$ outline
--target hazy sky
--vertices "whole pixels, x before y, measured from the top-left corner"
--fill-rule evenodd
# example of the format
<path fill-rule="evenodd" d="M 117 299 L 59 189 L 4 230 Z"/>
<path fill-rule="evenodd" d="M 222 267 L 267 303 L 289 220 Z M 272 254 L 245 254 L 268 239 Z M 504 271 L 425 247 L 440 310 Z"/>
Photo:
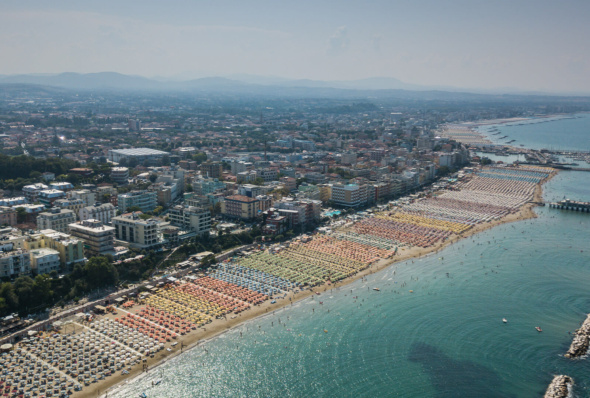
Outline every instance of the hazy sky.
<path fill-rule="evenodd" d="M 221 76 L 240 73 L 323 80 L 354 79 L 379 76 L 394 77 L 409 83 L 476 88 L 497 88 L 510 87 L 533 90 L 590 92 L 590 0 L 373 0 L 358 1 L 256 0 L 158 0 L 44 1 L 2 0 L 0 4 L 0 74 L 114 71 L 145 76 L 186 77 Z"/>

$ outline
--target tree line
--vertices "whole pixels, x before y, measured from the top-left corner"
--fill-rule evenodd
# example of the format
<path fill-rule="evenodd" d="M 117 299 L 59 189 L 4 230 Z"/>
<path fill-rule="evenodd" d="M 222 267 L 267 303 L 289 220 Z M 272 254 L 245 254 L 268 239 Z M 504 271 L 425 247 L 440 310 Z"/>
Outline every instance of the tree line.
<path fill-rule="evenodd" d="M 61 158 L 50 158 L 42 159 L 24 155 L 14 157 L 0 154 L 0 180 L 23 178 L 24 179 L 31 178 L 31 172 L 51 172 L 56 175 L 66 174 L 71 169 L 79 166 L 79 163 L 73 160 Z"/>
<path fill-rule="evenodd" d="M 85 264 L 75 264 L 71 273 L 59 276 L 57 272 L 53 271 L 48 274 L 32 276 L 19 276 L 13 281 L 7 281 L 0 283 L 0 317 L 15 313 L 24 316 L 28 314 L 37 313 L 56 305 L 63 305 L 72 301 L 76 302 L 96 289 L 107 288 L 148 279 L 152 274 L 164 255 L 153 251 L 141 251 L 144 255 L 143 259 L 114 265 L 111 256 L 99 256 L 90 258 Z M 193 239 L 180 247 L 176 252 L 174 257 L 162 264 L 163 269 L 185 260 L 189 255 L 206 251 L 217 253 L 239 246 L 253 243 L 261 234 L 260 228 L 256 226 L 252 230 L 234 234 L 221 231 L 216 238 L 207 235 Z M 215 261 L 209 261 L 204 265 L 211 265 Z M 134 251 L 129 255 L 136 255 L 138 251 Z"/>
<path fill-rule="evenodd" d="M 37 313 L 54 305 L 64 304 L 71 300 L 77 301 L 77 299 L 89 293 L 93 290 L 116 285 L 119 280 L 119 274 L 117 269 L 106 256 L 92 258 L 84 265 L 76 264 L 70 274 L 60 276 L 54 271 L 49 274 L 38 275 L 33 277 L 25 275 L 18 277 L 12 282 L 4 282 L 0 284 L 0 316 L 5 316 L 12 313 L 17 313 L 22 316 L 32 313 Z"/>

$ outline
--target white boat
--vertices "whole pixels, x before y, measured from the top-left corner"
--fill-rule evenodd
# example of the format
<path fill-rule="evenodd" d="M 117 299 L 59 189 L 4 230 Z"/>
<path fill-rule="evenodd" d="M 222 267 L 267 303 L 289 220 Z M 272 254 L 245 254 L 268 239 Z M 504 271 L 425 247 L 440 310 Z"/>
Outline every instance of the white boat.
<path fill-rule="evenodd" d="M 507 323 L 508 322 L 506 318 L 504 318 L 502 319 L 503 323 Z"/>

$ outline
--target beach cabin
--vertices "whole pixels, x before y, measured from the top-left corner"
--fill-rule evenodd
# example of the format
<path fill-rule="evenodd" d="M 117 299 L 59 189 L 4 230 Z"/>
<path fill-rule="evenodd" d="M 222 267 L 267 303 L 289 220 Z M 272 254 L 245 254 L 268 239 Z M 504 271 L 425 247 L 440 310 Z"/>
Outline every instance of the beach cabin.
<path fill-rule="evenodd" d="M 106 309 L 105 307 L 100 305 L 96 305 L 94 308 L 94 312 L 97 314 L 102 314 L 106 313 Z"/>

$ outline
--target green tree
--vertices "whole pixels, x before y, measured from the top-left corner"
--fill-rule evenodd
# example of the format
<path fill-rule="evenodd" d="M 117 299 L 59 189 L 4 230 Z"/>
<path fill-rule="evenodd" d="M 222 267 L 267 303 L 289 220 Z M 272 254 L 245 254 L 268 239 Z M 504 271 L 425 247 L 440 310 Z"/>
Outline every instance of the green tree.
<path fill-rule="evenodd" d="M 9 307 L 6 301 L 3 297 L 0 297 L 0 316 L 4 316 L 8 314 L 9 312 Z"/>
<path fill-rule="evenodd" d="M 27 215 L 26 209 L 22 207 L 18 207 L 16 208 L 17 222 L 19 223 L 23 223 L 26 221 Z"/>
<path fill-rule="evenodd" d="M 86 279 L 91 288 L 96 288 L 115 285 L 118 281 L 118 273 L 114 265 L 110 263 L 106 257 L 102 256 L 96 256 L 98 257 L 93 257 L 86 263 L 85 270 L 87 275 Z"/>
<path fill-rule="evenodd" d="M 200 152 L 192 156 L 192 159 L 199 164 L 200 164 L 206 161 L 207 160 L 207 156 L 204 152 Z"/>
<path fill-rule="evenodd" d="M 29 175 L 29 178 L 36 179 L 36 180 L 40 178 L 42 175 L 42 173 L 38 171 L 34 170 L 36 171 L 32 171 Z"/>
<path fill-rule="evenodd" d="M 14 285 L 15 292 L 18 298 L 19 308 L 19 313 L 25 313 L 34 307 L 36 303 L 36 297 L 34 280 L 28 276 L 20 276 L 15 280 Z"/>
<path fill-rule="evenodd" d="M 7 311 L 2 314 L 6 315 L 17 310 L 19 302 L 13 284 L 9 282 L 4 283 L 0 284 L 0 296 L 4 301 L 6 306 L 5 311 Z"/>
<path fill-rule="evenodd" d="M 34 286 L 36 297 L 36 301 L 40 304 L 48 304 L 52 303 L 53 299 L 53 292 L 51 289 L 51 277 L 48 275 L 37 275 L 34 280 Z"/>
<path fill-rule="evenodd" d="M 437 175 L 440 176 L 445 176 L 449 174 L 450 172 L 450 170 L 448 166 L 440 166 L 438 170 L 437 171 Z"/>

